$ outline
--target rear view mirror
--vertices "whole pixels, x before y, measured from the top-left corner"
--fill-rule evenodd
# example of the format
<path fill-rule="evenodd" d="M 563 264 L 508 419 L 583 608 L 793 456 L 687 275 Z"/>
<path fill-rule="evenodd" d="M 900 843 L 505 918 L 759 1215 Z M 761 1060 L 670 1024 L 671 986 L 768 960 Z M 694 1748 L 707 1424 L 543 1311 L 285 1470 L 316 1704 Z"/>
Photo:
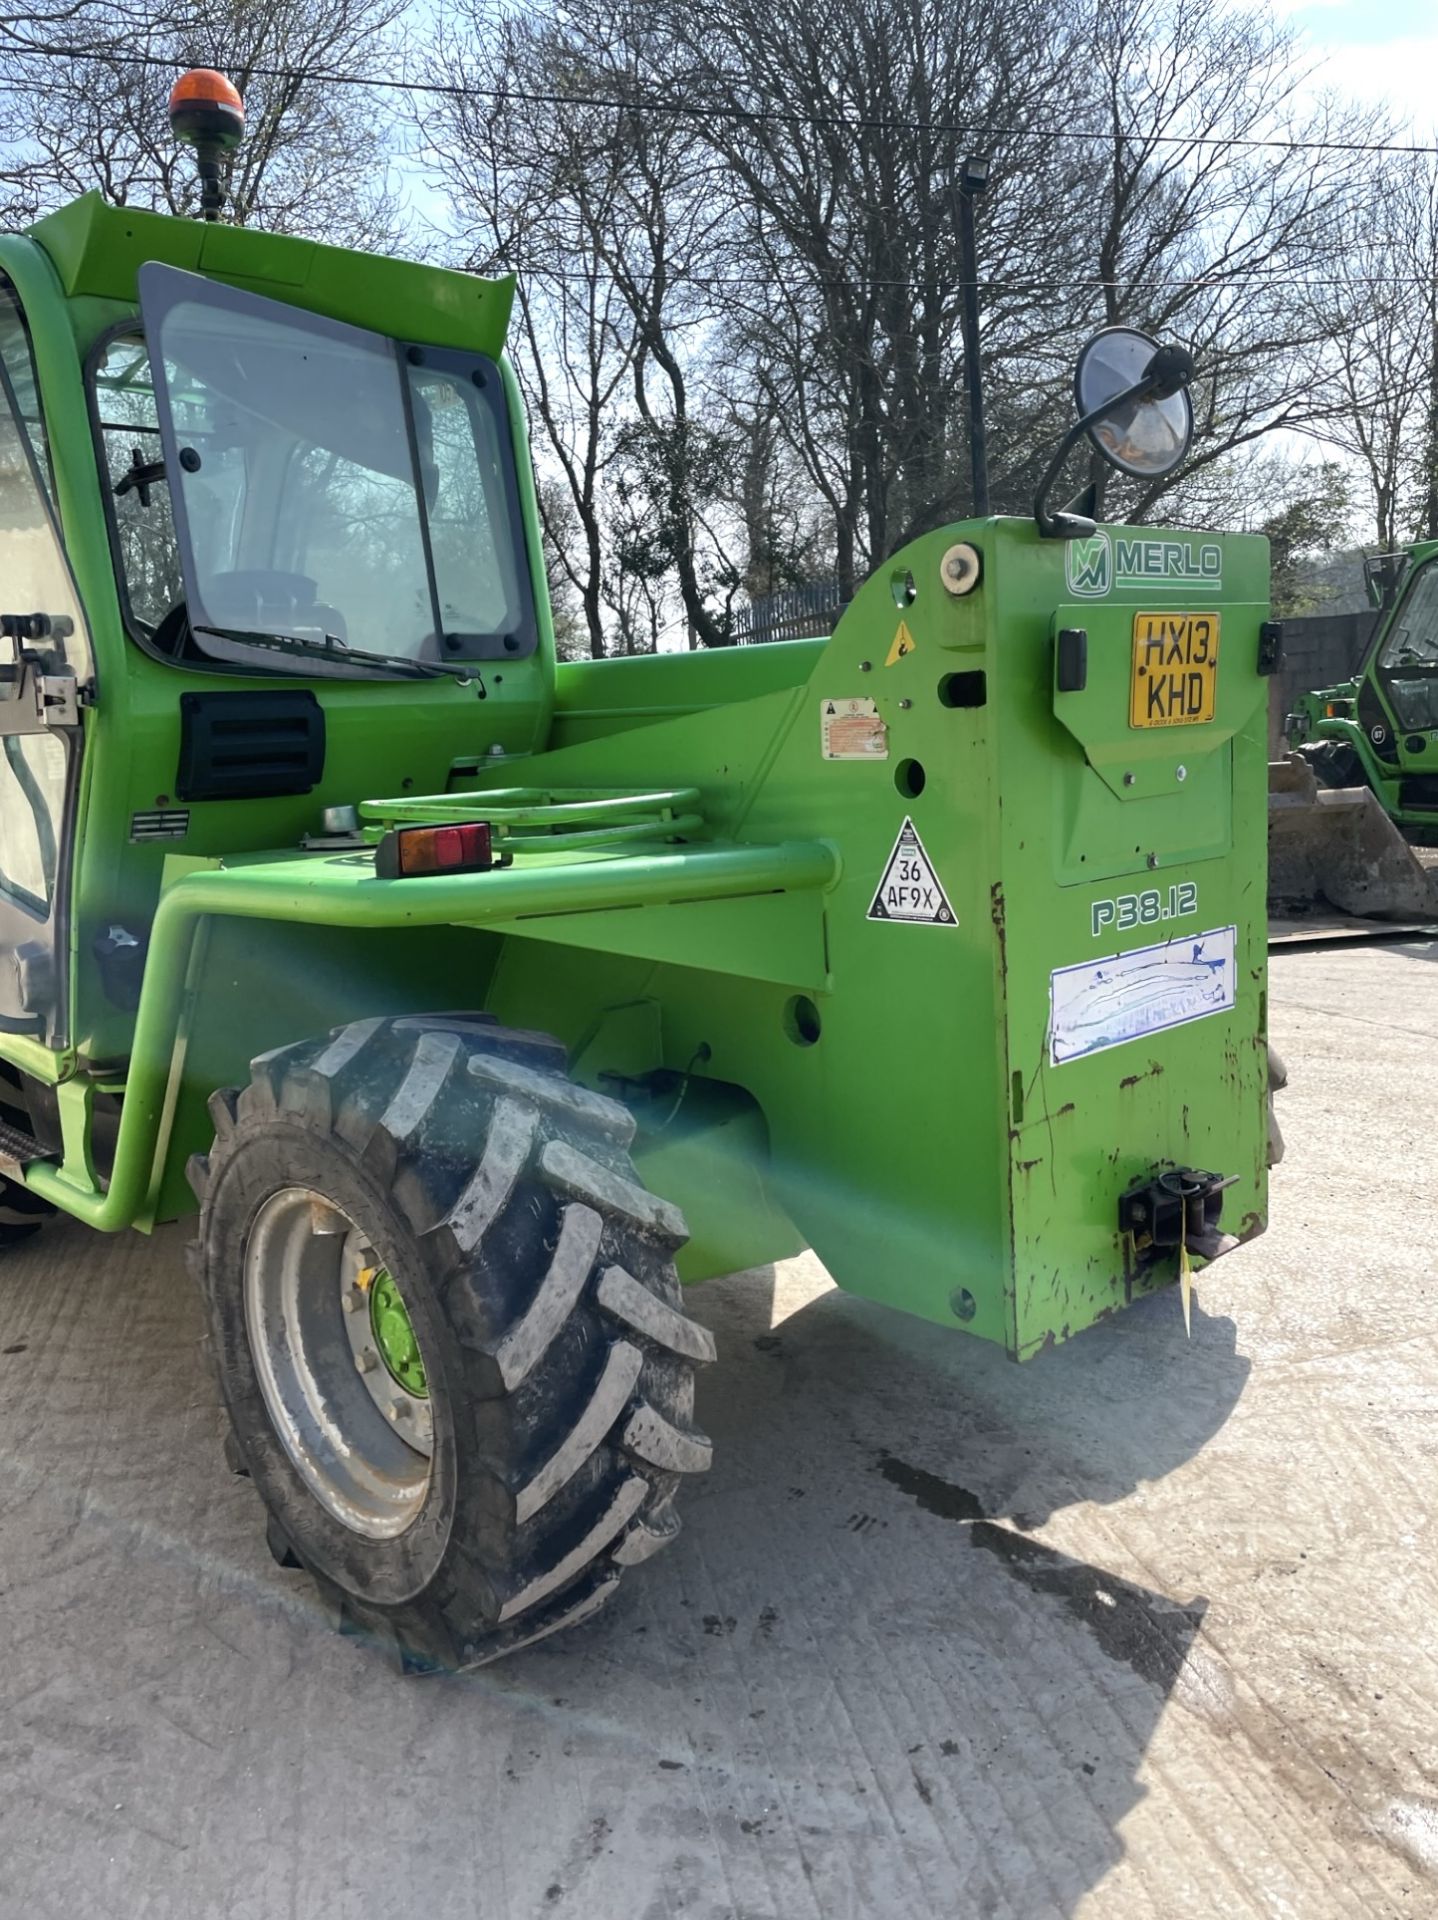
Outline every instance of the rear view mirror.
<path fill-rule="evenodd" d="M 1162 347 L 1139 330 L 1113 326 L 1091 339 L 1079 355 L 1075 377 L 1075 399 L 1091 443 L 1110 464 L 1132 477 L 1161 478 L 1175 469 L 1187 454 L 1193 434 L 1193 409 L 1186 382 L 1192 377 L 1192 361 L 1182 348 Z"/>
<path fill-rule="evenodd" d="M 1159 344 L 1139 330 L 1115 327 L 1095 335 L 1080 352 L 1075 371 L 1075 398 L 1080 417 L 1061 442 L 1040 483 L 1034 502 L 1034 517 L 1042 538 L 1071 539 L 1092 535 L 1099 487 L 1095 484 L 1065 509 L 1055 512 L 1048 508 L 1048 495 L 1073 450 L 1085 436 L 1108 463 L 1126 474 L 1145 479 L 1161 478 L 1172 472 L 1187 455 L 1193 432 L 1193 411 L 1188 389 L 1196 371 L 1191 353 L 1177 344 Z"/>

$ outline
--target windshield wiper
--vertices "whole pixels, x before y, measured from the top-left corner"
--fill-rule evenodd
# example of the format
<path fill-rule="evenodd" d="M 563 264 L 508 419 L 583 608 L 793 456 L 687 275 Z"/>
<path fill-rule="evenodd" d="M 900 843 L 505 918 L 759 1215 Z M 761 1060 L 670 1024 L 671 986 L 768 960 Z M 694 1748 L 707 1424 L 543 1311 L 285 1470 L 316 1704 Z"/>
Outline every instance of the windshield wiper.
<path fill-rule="evenodd" d="M 281 635 L 213 626 L 196 626 L 195 631 L 287 653 L 342 663 L 350 662 L 393 670 L 406 677 L 426 678 L 453 677 L 465 684 L 480 678 L 472 663 L 452 663 L 434 662 L 354 648 L 338 636 L 326 634 L 322 639 L 312 640 L 292 635 Z"/>

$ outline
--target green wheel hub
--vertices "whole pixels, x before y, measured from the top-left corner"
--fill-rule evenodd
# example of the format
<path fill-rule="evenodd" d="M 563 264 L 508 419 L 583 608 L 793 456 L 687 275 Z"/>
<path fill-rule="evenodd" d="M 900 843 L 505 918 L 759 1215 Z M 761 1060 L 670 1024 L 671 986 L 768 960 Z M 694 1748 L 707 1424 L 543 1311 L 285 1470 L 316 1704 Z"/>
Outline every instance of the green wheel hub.
<path fill-rule="evenodd" d="M 419 1347 L 408 1313 L 397 1285 L 387 1269 L 381 1267 L 376 1272 L 369 1289 L 370 1325 L 378 1351 L 387 1369 L 396 1382 L 416 1398 L 427 1398 L 427 1382 Z"/>

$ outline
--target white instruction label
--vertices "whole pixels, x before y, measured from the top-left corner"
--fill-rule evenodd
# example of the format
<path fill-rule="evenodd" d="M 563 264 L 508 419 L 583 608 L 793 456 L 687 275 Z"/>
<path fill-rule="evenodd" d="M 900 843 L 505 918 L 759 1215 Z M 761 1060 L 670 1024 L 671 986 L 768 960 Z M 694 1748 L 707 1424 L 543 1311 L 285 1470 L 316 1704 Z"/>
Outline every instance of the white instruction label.
<path fill-rule="evenodd" d="M 1054 970 L 1050 976 L 1050 1060 L 1055 1065 L 1233 1008 L 1236 990 L 1236 928 L 1229 926 Z"/>
<path fill-rule="evenodd" d="M 822 757 L 831 760 L 882 760 L 888 757 L 887 724 L 880 718 L 876 703 L 872 698 L 821 699 L 821 731 Z"/>
<path fill-rule="evenodd" d="M 866 917 L 871 920 L 896 921 L 954 927 L 958 924 L 935 870 L 910 819 L 905 819 Z"/>

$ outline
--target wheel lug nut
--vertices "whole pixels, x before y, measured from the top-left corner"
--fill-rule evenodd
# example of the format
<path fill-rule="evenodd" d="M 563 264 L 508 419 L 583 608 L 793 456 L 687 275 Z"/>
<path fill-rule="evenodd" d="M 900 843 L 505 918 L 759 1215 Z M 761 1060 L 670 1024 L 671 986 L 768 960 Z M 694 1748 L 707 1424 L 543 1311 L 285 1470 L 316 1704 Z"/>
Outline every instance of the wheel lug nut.
<path fill-rule="evenodd" d="M 408 1418 L 410 1409 L 406 1403 L 395 1399 L 389 1405 L 388 1414 L 391 1421 L 396 1423 L 402 1419 Z"/>
<path fill-rule="evenodd" d="M 359 1372 L 363 1374 L 373 1370 L 376 1365 L 375 1355 L 369 1351 L 363 1351 L 356 1356 L 356 1365 Z"/>
<path fill-rule="evenodd" d="M 352 1314 L 359 1311 L 364 1301 L 364 1297 L 359 1288 L 351 1286 L 345 1290 L 342 1296 L 342 1301 L 345 1312 Z"/>

